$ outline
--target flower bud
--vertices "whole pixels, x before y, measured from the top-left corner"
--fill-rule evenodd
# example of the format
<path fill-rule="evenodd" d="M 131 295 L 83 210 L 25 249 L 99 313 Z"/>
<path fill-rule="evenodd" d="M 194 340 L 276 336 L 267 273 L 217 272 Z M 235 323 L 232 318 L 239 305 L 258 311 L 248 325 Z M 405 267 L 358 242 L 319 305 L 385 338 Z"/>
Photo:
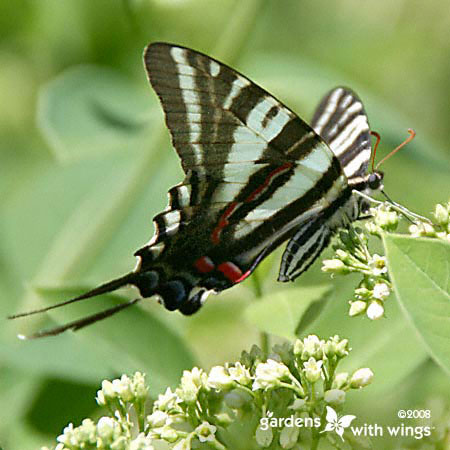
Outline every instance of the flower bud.
<path fill-rule="evenodd" d="M 340 372 L 335 375 L 334 378 L 332 386 L 335 389 L 341 389 L 346 386 L 349 380 L 349 374 L 346 372 Z"/>
<path fill-rule="evenodd" d="M 372 320 L 377 320 L 383 317 L 384 313 L 384 308 L 382 304 L 378 301 L 372 301 L 369 305 L 366 313 L 368 318 Z"/>
<path fill-rule="evenodd" d="M 342 405 L 345 401 L 345 397 L 346 395 L 344 391 L 339 389 L 330 389 L 330 390 L 324 392 L 324 398 L 325 402 L 334 406 Z"/>
<path fill-rule="evenodd" d="M 272 442 L 273 438 L 273 435 L 272 428 L 268 427 L 268 428 L 263 430 L 259 425 L 257 429 L 256 428 L 255 439 L 256 441 L 259 446 L 265 448 L 265 447 L 269 447 Z"/>
<path fill-rule="evenodd" d="M 341 274 L 345 274 L 349 272 L 349 270 L 344 263 L 344 262 L 338 259 L 333 259 L 329 260 L 323 260 L 322 265 L 323 263 L 321 270 L 324 272 L 328 272 Z"/>
<path fill-rule="evenodd" d="M 284 378 L 289 376 L 290 373 L 288 367 L 283 364 L 278 362 L 271 359 L 268 359 L 266 363 L 259 363 L 256 368 L 255 373 L 255 380 L 252 387 L 253 390 L 263 389 L 267 389 L 275 387 L 279 385 L 279 381 Z"/>
<path fill-rule="evenodd" d="M 443 205 L 439 204 L 437 204 L 435 208 L 434 216 L 436 220 L 439 225 L 444 226 L 448 224 L 449 222 L 449 211 Z"/>
<path fill-rule="evenodd" d="M 367 368 L 361 368 L 354 372 L 350 380 L 350 387 L 355 389 L 364 387 L 371 383 L 374 374 L 373 373 L 371 369 Z"/>
<path fill-rule="evenodd" d="M 144 401 L 147 399 L 148 395 L 148 388 L 145 383 L 145 375 L 140 372 L 136 372 L 133 377 L 132 384 L 132 388 L 134 395 L 134 397 L 138 400 Z"/>
<path fill-rule="evenodd" d="M 304 347 L 302 340 L 298 339 L 297 338 L 294 344 L 293 351 L 293 352 L 295 356 L 299 356 L 303 353 Z"/>
<path fill-rule="evenodd" d="M 219 390 L 228 390 L 232 388 L 234 384 L 234 382 L 223 366 L 214 366 L 210 371 L 207 381 L 208 386 L 214 389 Z"/>
<path fill-rule="evenodd" d="M 349 351 L 348 343 L 348 339 L 343 339 L 336 343 L 336 355 L 340 357 L 344 357 L 348 355 Z"/>
<path fill-rule="evenodd" d="M 150 426 L 150 427 L 155 428 L 162 427 L 171 423 L 170 416 L 165 412 L 159 410 L 155 410 L 151 415 L 147 416 L 147 421 Z"/>
<path fill-rule="evenodd" d="M 383 300 L 389 296 L 390 294 L 390 290 L 389 286 L 385 283 L 376 283 L 373 289 L 373 296 L 374 298 L 379 300 Z"/>
<path fill-rule="evenodd" d="M 365 312 L 367 308 L 367 303 L 361 300 L 356 300 L 358 301 L 352 301 L 350 304 L 349 316 L 352 317 L 358 315 L 359 315 Z"/>
<path fill-rule="evenodd" d="M 242 385 L 246 386 L 250 384 L 252 380 L 251 377 L 249 370 L 239 362 L 236 362 L 234 366 L 235 367 L 229 367 L 229 369 L 228 369 L 231 379 Z"/>
<path fill-rule="evenodd" d="M 176 431 L 168 425 L 166 425 L 161 428 L 158 429 L 159 431 L 160 438 L 170 443 L 174 442 L 178 439 L 178 435 Z"/>
<path fill-rule="evenodd" d="M 285 426 L 281 431 L 279 440 L 280 444 L 283 449 L 290 449 L 297 443 L 299 435 L 299 428 L 294 426 Z"/>
<path fill-rule="evenodd" d="M 120 425 L 116 421 L 110 417 L 102 417 L 98 420 L 97 427 L 97 433 L 100 438 L 108 442 L 114 439 L 114 435 L 115 429 L 119 428 L 120 430 Z"/>

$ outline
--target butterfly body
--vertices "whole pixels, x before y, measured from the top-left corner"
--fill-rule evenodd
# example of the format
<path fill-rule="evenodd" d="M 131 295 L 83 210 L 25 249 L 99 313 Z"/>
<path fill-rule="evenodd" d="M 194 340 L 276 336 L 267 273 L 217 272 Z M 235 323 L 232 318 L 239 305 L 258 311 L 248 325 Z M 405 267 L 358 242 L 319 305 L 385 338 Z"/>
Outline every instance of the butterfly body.
<path fill-rule="evenodd" d="M 357 219 L 367 205 L 354 191 L 361 191 L 369 194 L 382 187 L 382 172 L 366 173 L 371 152 L 369 124 L 362 103 L 351 89 L 340 87 L 332 90 L 324 98 L 317 109 L 310 126 L 283 104 L 247 78 L 224 64 L 194 50 L 166 43 L 155 43 L 148 46 L 144 54 L 144 61 L 150 82 L 161 102 L 174 147 L 180 158 L 185 177 L 181 183 L 170 189 L 168 207 L 154 218 L 156 232 L 150 242 L 136 252 L 138 263 L 134 271 L 63 304 L 87 298 L 131 284 L 138 288 L 142 297 L 158 295 L 166 308 L 190 315 L 199 309 L 210 291 L 219 292 L 245 280 L 266 256 L 284 242 L 288 241 L 281 263 L 279 281 L 294 280 L 310 266 L 328 244 L 334 231 Z M 76 329 L 115 313 L 117 309 L 111 308 L 111 314 L 107 311 L 37 335 L 57 334 L 69 328 Z"/>

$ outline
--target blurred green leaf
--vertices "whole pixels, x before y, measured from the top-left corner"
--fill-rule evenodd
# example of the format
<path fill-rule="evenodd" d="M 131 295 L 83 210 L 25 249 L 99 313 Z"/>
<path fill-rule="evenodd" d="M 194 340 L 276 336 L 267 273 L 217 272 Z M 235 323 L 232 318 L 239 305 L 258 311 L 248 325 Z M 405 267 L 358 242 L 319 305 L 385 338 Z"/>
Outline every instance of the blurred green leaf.
<path fill-rule="evenodd" d="M 282 290 L 271 294 L 267 294 L 249 306 L 245 311 L 245 316 L 248 321 L 262 331 L 291 339 L 296 339 L 296 330 L 302 317 L 312 305 L 322 299 L 329 290 L 330 286 L 309 286 Z"/>
<path fill-rule="evenodd" d="M 397 235 L 384 235 L 383 240 L 388 260 L 389 272 L 393 282 L 397 298 L 406 318 L 416 331 L 428 352 L 440 366 L 450 374 L 450 244 L 443 241 L 431 239 L 419 239 Z"/>
<path fill-rule="evenodd" d="M 144 136 L 152 115 L 152 107 L 156 113 L 156 104 L 149 95 L 118 72 L 113 70 L 94 66 L 78 66 L 64 72 L 41 89 L 38 105 L 38 123 L 42 132 L 50 144 L 56 158 L 61 161 L 72 160 L 134 145 Z"/>

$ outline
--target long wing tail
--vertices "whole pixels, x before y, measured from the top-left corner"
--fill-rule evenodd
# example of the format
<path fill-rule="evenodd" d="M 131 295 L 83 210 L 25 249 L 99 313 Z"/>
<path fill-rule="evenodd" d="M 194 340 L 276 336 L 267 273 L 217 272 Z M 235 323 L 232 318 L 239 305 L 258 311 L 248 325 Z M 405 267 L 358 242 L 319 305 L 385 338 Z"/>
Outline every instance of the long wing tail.
<path fill-rule="evenodd" d="M 135 273 L 132 272 L 124 276 L 103 284 L 81 295 L 74 298 L 51 305 L 50 306 L 34 310 L 22 313 L 15 314 L 7 317 L 9 319 L 15 319 L 41 313 L 57 308 L 73 303 L 99 295 L 117 290 L 119 288 L 136 281 L 137 277 Z"/>
<path fill-rule="evenodd" d="M 114 291 L 128 284 L 135 284 L 141 291 L 141 282 L 145 282 L 145 291 L 148 295 L 156 287 L 157 281 L 147 277 L 143 281 L 142 274 L 131 273 L 103 284 L 77 297 L 42 308 L 30 311 L 9 316 L 8 319 L 15 319 L 41 313 L 73 303 Z M 29 336 L 21 335 L 17 335 L 21 339 L 34 339 L 49 336 L 54 336 L 62 333 L 67 330 L 71 330 L 75 331 L 93 323 L 104 319 L 111 316 L 124 309 L 138 302 L 142 298 L 138 298 L 127 302 L 119 304 L 99 312 L 54 328 L 39 331 Z"/>

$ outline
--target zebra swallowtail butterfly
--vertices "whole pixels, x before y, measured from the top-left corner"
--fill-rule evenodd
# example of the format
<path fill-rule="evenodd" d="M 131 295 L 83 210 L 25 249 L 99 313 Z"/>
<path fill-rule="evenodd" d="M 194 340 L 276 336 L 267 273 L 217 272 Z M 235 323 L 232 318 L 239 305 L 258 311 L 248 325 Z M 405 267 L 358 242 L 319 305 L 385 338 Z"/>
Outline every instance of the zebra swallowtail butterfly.
<path fill-rule="evenodd" d="M 149 79 L 161 102 L 173 144 L 180 158 L 185 177 L 181 183 L 169 190 L 169 206 L 154 218 L 156 232 L 150 242 L 135 253 L 138 259 L 137 267 L 129 274 L 102 285 L 76 298 L 42 309 L 14 316 L 18 317 L 44 311 L 112 291 L 128 284 L 135 285 L 143 298 L 157 295 L 168 310 L 177 310 L 186 315 L 196 313 L 210 291 L 218 292 L 236 285 L 248 277 L 264 257 L 284 242 L 288 243 L 283 255 L 278 279 L 283 282 L 295 279 L 313 263 L 327 245 L 334 231 L 355 220 L 368 205 L 354 191 L 369 193 L 382 187 L 382 173 L 378 171 L 367 172 L 371 151 L 370 130 L 362 102 L 352 90 L 342 87 L 335 88 L 326 95 L 318 106 L 310 126 L 274 97 L 241 74 L 216 60 L 194 50 L 166 43 L 152 43 L 145 49 L 144 60 Z M 137 302 L 139 298 L 62 326 L 33 334 L 32 338 L 58 334 L 68 329 L 76 330 L 113 314 Z"/>

